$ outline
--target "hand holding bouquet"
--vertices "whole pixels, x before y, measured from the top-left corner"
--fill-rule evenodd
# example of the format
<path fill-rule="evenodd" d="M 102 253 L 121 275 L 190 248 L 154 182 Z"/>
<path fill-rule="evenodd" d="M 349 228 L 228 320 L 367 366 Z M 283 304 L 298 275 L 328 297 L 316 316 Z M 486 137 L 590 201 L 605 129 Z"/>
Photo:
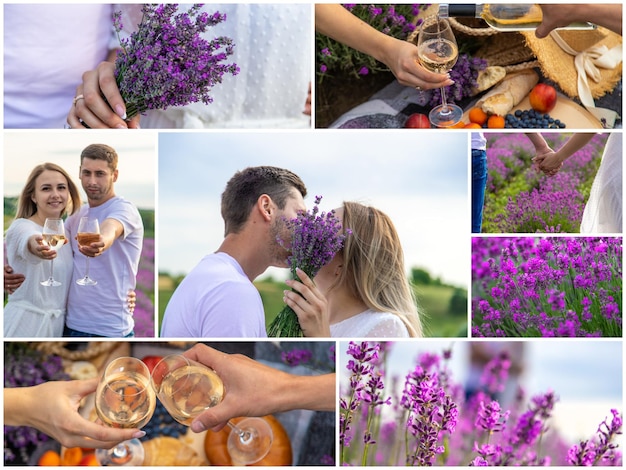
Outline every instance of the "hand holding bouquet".
<path fill-rule="evenodd" d="M 319 213 L 319 204 L 322 196 L 317 196 L 312 211 L 299 214 L 297 218 L 287 221 L 287 225 L 292 233 L 292 239 L 289 247 L 283 239 L 277 241 L 292 252 L 288 260 L 293 279 L 300 280 L 295 272 L 297 268 L 301 269 L 308 277 L 313 278 L 323 266 L 329 263 L 338 251 L 342 248 L 345 237 L 350 231 L 341 233 L 341 223 L 335 215 L 334 211 Z M 296 313 L 287 304 L 268 327 L 268 336 L 279 337 L 301 337 L 303 334 Z"/>
<path fill-rule="evenodd" d="M 212 103 L 209 93 L 213 87 L 221 82 L 225 74 L 236 75 L 240 70 L 235 63 L 223 63 L 233 52 L 233 40 L 227 37 L 218 37 L 208 41 L 201 36 L 208 28 L 226 20 L 226 16 L 216 12 L 212 15 L 200 11 L 202 5 L 196 3 L 185 13 L 177 13 L 178 4 L 146 4 L 142 6 L 143 16 L 137 30 L 127 39 L 120 39 L 122 48 L 115 63 L 115 74 L 117 85 L 126 104 L 127 119 L 150 109 L 164 109 L 174 106 L 183 106 L 193 102 Z M 122 31 L 121 13 L 117 12 L 114 19 L 114 27 L 118 34 Z"/>

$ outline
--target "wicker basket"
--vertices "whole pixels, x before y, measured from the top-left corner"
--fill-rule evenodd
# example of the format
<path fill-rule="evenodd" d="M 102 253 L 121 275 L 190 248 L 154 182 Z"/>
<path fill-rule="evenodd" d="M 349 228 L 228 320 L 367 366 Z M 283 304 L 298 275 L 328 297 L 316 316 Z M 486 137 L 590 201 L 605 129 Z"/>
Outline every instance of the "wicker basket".
<path fill-rule="evenodd" d="M 85 349 L 73 350 L 67 348 L 68 342 L 63 342 L 55 341 L 53 342 L 48 342 L 32 343 L 33 348 L 46 354 L 59 356 L 63 359 L 74 361 L 88 360 L 92 360 L 102 355 L 112 353 L 110 352 L 121 344 L 118 342 L 87 342 Z"/>

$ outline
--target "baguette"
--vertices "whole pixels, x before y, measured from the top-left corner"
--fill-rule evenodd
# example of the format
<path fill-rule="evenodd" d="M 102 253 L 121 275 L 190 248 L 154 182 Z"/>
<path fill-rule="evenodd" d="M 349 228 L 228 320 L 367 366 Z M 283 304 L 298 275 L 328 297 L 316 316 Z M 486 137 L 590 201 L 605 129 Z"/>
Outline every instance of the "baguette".
<path fill-rule="evenodd" d="M 503 116 L 507 114 L 518 104 L 522 101 L 539 81 L 539 76 L 533 69 L 528 69 L 508 75 L 504 78 L 505 79 L 479 100 L 478 104 L 485 113 Z"/>
<path fill-rule="evenodd" d="M 500 82 L 504 79 L 506 75 L 506 71 L 504 67 L 496 66 L 489 66 L 479 72 L 477 79 L 477 86 L 472 89 L 472 94 L 475 95 L 487 90 Z"/>

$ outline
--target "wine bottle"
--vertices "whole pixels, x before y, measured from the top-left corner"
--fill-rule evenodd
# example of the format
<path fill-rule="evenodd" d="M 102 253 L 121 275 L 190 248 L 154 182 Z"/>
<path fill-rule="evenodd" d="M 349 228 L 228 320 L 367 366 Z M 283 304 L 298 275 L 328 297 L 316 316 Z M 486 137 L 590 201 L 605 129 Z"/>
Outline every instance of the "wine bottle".
<path fill-rule="evenodd" d="M 455 17 L 473 17 L 482 19 L 492 28 L 496 30 L 505 32 L 510 31 L 533 30 L 537 28 L 542 21 L 542 12 L 541 7 L 537 4 L 439 4 L 439 16 L 444 18 Z M 595 29 L 596 25 L 586 22 L 577 22 L 557 29 L 584 30 Z"/>

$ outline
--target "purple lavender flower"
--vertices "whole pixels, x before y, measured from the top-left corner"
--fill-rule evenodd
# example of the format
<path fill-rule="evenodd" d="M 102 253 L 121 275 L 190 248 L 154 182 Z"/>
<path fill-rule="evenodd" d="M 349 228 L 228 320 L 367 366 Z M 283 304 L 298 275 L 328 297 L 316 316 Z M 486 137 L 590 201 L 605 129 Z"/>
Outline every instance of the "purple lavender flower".
<path fill-rule="evenodd" d="M 500 405 L 497 401 L 492 401 L 486 405 L 484 401 L 480 401 L 478 416 L 475 423 L 475 426 L 479 426 L 490 434 L 501 431 L 503 430 L 507 419 L 511 411 L 502 412 Z"/>
<path fill-rule="evenodd" d="M 622 434 L 623 419 L 617 410 L 611 409 L 612 418 L 610 423 L 607 423 L 608 417 L 599 425 L 596 435 L 592 440 L 581 441 L 579 445 L 575 445 L 570 448 L 568 452 L 568 464 L 580 466 L 591 466 L 595 465 L 599 462 L 609 465 L 614 465 L 619 464 L 618 460 L 620 457 L 617 451 L 617 444 L 612 443 L 617 436 Z"/>
<path fill-rule="evenodd" d="M 218 37 L 208 41 L 201 36 L 208 28 L 226 20 L 226 16 L 217 12 L 211 15 L 200 11 L 201 5 L 196 3 L 185 13 L 177 14 L 178 4 L 143 4 L 143 19 L 130 38 L 120 40 L 122 49 L 117 58 L 115 66 L 115 75 L 118 87 L 126 105 L 127 119 L 150 109 L 164 109 L 174 106 L 182 106 L 195 102 L 212 103 L 211 89 L 222 81 L 225 74 L 236 75 L 239 71 L 238 65 L 222 63 L 233 53 L 234 43 L 229 37 Z M 122 31 L 119 13 L 113 23 L 117 32 Z"/>
<path fill-rule="evenodd" d="M 578 238 L 504 238 L 477 238 L 472 241 L 472 260 L 473 294 L 472 305 L 473 321 L 472 336 L 499 336 L 499 331 L 508 336 L 580 337 L 585 336 L 621 336 L 621 264 L 622 238 L 600 237 Z"/>
<path fill-rule="evenodd" d="M 290 351 L 281 351 L 281 360 L 286 364 L 292 366 L 296 366 L 307 363 L 311 360 L 312 356 L 312 352 L 309 350 L 304 350 L 297 349 Z"/>
<path fill-rule="evenodd" d="M 341 222 L 335 215 L 334 210 L 327 213 L 319 212 L 319 207 L 322 197 L 316 196 L 313 209 L 309 212 L 303 212 L 294 219 L 287 221 L 286 223 L 292 234 L 291 242 L 278 239 L 279 244 L 291 251 L 288 261 L 293 278 L 298 279 L 296 272 L 297 267 L 305 272 L 312 279 L 322 267 L 330 262 L 337 252 L 342 248 L 345 237 L 351 233 L 347 229 L 343 234 Z M 302 332 L 296 315 L 290 307 L 286 305 L 272 322 L 268 329 L 268 336 L 302 336 Z"/>
<path fill-rule="evenodd" d="M 354 413 L 358 410 L 366 397 L 371 402 L 379 402 L 377 390 L 382 390 L 382 382 L 375 381 L 369 382 L 370 377 L 374 376 L 374 365 L 379 358 L 380 345 L 376 343 L 372 344 L 365 342 L 358 343 L 350 341 L 348 348 L 347 353 L 351 358 L 345 366 L 350 373 L 349 384 L 350 382 L 350 397 L 340 399 L 340 443 L 342 450 L 342 463 L 344 460 L 344 450 L 349 447 L 352 439 L 351 425 Z M 371 436 L 364 435 L 364 444 L 371 442 Z"/>

